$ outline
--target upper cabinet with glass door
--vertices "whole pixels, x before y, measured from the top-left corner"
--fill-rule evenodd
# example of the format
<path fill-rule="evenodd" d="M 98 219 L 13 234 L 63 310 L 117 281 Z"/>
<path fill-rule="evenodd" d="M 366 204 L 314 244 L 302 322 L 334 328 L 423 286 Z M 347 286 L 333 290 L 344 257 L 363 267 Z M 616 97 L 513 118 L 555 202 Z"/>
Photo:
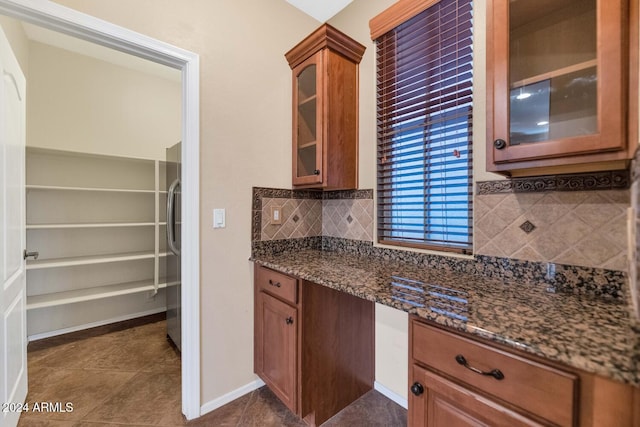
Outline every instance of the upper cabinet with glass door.
<path fill-rule="evenodd" d="M 292 49 L 285 55 L 293 72 L 293 186 L 297 188 L 315 188 L 327 190 L 356 189 L 358 182 L 358 65 L 366 48 L 329 25 L 324 24 Z"/>
<path fill-rule="evenodd" d="M 547 173 L 623 169 L 638 141 L 629 142 L 628 133 L 629 101 L 635 102 L 629 95 L 629 10 L 626 0 L 488 0 L 487 78 L 488 94 L 487 135 L 487 170 L 514 175 L 537 175 Z"/>

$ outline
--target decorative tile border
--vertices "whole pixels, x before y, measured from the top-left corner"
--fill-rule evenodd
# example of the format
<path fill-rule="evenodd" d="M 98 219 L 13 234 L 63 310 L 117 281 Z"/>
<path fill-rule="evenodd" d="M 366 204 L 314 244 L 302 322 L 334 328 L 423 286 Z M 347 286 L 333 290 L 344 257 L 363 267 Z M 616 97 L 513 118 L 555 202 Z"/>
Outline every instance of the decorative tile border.
<path fill-rule="evenodd" d="M 476 182 L 476 194 L 481 195 L 504 193 L 524 193 L 554 191 L 579 191 L 598 190 L 625 189 L 629 188 L 631 180 L 629 170 L 617 170 L 604 172 L 558 175 L 551 175 L 535 177 L 517 178 L 503 180 Z"/>
<path fill-rule="evenodd" d="M 323 200 L 348 199 L 373 199 L 373 189 L 365 189 L 363 190 L 346 190 L 328 191 L 323 193 Z"/>

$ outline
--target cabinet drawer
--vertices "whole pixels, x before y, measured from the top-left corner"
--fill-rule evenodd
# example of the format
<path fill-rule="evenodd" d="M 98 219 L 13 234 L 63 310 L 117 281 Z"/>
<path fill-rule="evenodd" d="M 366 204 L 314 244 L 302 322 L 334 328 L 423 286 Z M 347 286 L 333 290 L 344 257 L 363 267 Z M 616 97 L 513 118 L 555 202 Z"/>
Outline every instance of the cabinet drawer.
<path fill-rule="evenodd" d="M 262 266 L 257 266 L 255 280 L 259 292 L 261 290 L 278 297 L 293 304 L 297 304 L 297 279 L 275 271 Z"/>
<path fill-rule="evenodd" d="M 415 361 L 448 375 L 486 393 L 490 394 L 560 426 L 574 426 L 576 419 L 576 404 L 578 380 L 577 376 L 520 357 L 424 324 L 414 319 L 411 323 L 412 357 Z M 502 380 L 475 372 L 462 364 L 461 355 L 470 367 L 486 372 L 498 369 L 503 375 Z"/>

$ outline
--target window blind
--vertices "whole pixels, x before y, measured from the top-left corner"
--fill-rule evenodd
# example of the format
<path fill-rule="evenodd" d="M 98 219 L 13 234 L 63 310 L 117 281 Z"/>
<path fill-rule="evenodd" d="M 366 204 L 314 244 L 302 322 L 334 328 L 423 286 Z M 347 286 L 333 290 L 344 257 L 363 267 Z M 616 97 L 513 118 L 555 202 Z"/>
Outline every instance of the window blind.
<path fill-rule="evenodd" d="M 378 242 L 389 244 L 470 253 L 472 246 L 472 0 L 442 0 L 377 38 L 377 168 Z"/>

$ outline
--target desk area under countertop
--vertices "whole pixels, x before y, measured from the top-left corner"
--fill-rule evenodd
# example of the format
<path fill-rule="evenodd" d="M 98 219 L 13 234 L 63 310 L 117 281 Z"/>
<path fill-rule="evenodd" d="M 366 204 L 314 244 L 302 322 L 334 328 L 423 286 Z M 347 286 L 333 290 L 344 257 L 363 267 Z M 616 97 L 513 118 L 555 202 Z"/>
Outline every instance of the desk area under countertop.
<path fill-rule="evenodd" d="M 627 298 L 612 298 L 549 292 L 545 283 L 534 283 L 527 277 L 516 274 L 511 277 L 490 277 L 477 273 L 472 268 L 452 269 L 450 263 L 443 263 L 441 267 L 433 265 L 351 252 L 313 249 L 255 252 L 251 260 L 259 264 L 281 272 L 413 314 L 436 324 L 474 335 L 540 357 L 632 385 L 639 386 L 640 335 L 637 321 L 632 318 Z"/>

